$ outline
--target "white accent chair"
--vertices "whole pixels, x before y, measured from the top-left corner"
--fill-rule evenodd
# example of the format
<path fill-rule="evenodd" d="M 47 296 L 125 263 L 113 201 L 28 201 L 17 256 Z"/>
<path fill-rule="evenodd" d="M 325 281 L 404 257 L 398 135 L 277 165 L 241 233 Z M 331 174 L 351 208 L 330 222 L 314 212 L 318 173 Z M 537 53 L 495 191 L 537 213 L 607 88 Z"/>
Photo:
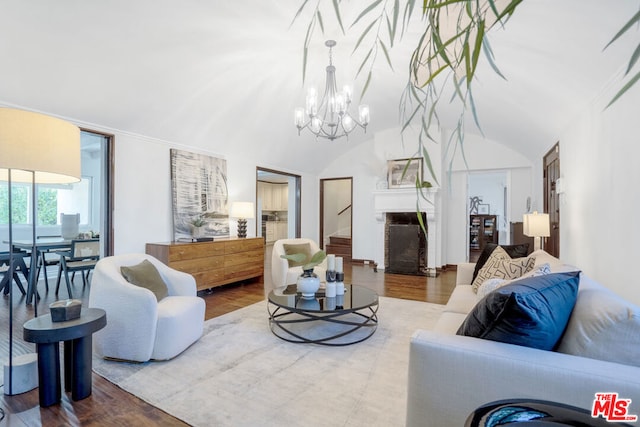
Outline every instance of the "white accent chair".
<path fill-rule="evenodd" d="M 175 357 L 199 339 L 203 333 L 205 306 L 204 300 L 197 296 L 195 279 L 191 275 L 172 269 L 150 255 L 142 254 L 127 254 L 103 258 L 96 264 L 92 281 L 89 298 L 89 307 L 103 308 L 108 318 L 106 327 L 94 334 L 94 351 L 104 358 L 143 362 L 150 360 L 166 360 Z M 136 265 L 146 259 L 154 265 L 168 288 L 168 295 L 159 301 L 153 292 L 148 289 L 131 284 L 121 274 L 120 267 Z"/>
<path fill-rule="evenodd" d="M 312 255 L 320 250 L 318 244 L 313 240 L 305 238 L 296 238 L 294 239 L 284 239 L 278 240 L 274 243 L 272 252 L 271 271 L 273 286 L 275 288 L 297 283 L 297 279 L 302 273 L 302 267 L 289 267 L 289 261 L 279 256 L 285 255 L 284 244 L 288 245 L 309 244 Z M 323 283 L 326 279 L 327 260 L 325 259 L 322 263 L 314 267 L 314 271 Z"/>

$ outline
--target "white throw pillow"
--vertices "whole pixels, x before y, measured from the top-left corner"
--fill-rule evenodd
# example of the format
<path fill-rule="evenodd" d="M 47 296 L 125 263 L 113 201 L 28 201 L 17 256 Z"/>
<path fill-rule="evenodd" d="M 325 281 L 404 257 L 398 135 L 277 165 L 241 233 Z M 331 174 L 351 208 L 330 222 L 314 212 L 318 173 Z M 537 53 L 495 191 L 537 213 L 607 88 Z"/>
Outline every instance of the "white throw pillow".
<path fill-rule="evenodd" d="M 508 280 L 497 278 L 490 279 L 482 283 L 479 287 L 477 291 L 477 296 L 479 300 L 485 297 L 486 295 L 495 290 L 519 280 L 529 277 L 535 277 L 544 275 L 551 274 L 550 264 L 546 263 L 537 267 L 520 277 L 516 279 L 512 280 Z"/>
<path fill-rule="evenodd" d="M 493 291 L 511 282 L 507 280 L 498 278 L 492 278 L 494 279 L 489 279 L 484 282 L 478 287 L 477 292 L 477 296 L 478 300 L 482 299 L 488 294 Z"/>

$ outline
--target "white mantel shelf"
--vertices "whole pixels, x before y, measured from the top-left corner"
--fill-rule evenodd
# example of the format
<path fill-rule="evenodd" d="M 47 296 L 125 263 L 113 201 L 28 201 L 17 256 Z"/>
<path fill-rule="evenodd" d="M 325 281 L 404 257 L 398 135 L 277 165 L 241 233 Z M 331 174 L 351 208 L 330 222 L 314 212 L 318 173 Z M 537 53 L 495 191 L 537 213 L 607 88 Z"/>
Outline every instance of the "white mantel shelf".
<path fill-rule="evenodd" d="M 436 267 L 439 257 L 437 252 L 439 249 L 438 238 L 439 234 L 437 228 L 438 220 L 438 203 L 437 198 L 438 188 L 431 188 L 424 190 L 427 198 L 425 201 L 415 188 L 408 188 L 377 190 L 373 191 L 374 209 L 377 222 L 381 225 L 378 232 L 382 234 L 379 239 L 380 244 L 377 251 L 379 255 L 377 259 L 384 259 L 384 224 L 386 220 L 386 213 L 407 212 L 416 212 L 417 207 L 416 203 L 419 199 L 419 211 L 426 213 L 427 223 L 427 268 L 429 271 L 429 275 L 435 276 Z"/>
<path fill-rule="evenodd" d="M 420 211 L 426 213 L 428 219 L 434 219 L 436 215 L 436 196 L 439 189 L 434 187 L 425 190 L 427 200 L 425 200 L 417 192 L 416 188 L 403 188 L 397 189 L 377 190 L 373 192 L 375 214 L 378 221 L 384 221 L 385 213 L 390 212 L 416 212 L 416 201 L 420 198 Z"/>

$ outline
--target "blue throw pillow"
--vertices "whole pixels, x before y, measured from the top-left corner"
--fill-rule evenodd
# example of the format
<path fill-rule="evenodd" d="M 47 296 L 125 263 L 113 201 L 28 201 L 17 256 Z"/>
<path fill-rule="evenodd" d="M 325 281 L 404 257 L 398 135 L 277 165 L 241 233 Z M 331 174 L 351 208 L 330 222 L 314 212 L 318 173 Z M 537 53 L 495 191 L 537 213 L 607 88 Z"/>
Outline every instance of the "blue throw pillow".
<path fill-rule="evenodd" d="M 580 272 L 567 272 L 522 279 L 495 290 L 482 299 L 469 314 L 456 334 L 547 350 L 555 349 L 566 327 L 577 298 Z"/>

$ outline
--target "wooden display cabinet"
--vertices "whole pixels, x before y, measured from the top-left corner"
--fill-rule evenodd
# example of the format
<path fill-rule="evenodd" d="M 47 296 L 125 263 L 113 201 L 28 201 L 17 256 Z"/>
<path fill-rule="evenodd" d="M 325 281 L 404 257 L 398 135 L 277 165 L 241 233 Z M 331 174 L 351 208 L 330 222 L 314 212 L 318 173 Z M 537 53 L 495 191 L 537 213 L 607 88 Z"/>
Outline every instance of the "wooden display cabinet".
<path fill-rule="evenodd" d="M 469 230 L 469 262 L 476 262 L 487 243 L 493 243 L 498 244 L 497 215 L 470 215 Z"/>
<path fill-rule="evenodd" d="M 186 242 L 146 243 L 146 253 L 153 256 L 172 268 L 191 274 L 195 278 L 198 291 L 244 280 L 256 279 L 264 283 L 264 240 L 261 236 L 257 238 L 235 238 L 217 239 L 211 242 Z"/>

